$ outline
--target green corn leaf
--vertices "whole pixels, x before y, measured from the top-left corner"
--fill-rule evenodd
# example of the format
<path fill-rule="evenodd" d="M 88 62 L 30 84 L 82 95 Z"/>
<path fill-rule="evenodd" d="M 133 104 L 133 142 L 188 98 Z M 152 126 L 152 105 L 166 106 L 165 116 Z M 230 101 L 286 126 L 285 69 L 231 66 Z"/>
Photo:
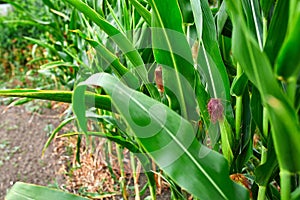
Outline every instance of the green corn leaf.
<path fill-rule="evenodd" d="M 199 40 L 198 61 L 198 69 L 200 73 L 204 78 L 208 86 L 208 91 L 210 94 L 211 98 L 218 98 L 223 100 L 225 120 L 219 124 L 220 126 L 222 144 L 222 148 L 225 158 L 229 161 L 230 165 L 233 158 L 232 148 L 233 146 L 233 136 L 232 129 L 234 122 L 232 108 L 230 104 L 230 92 L 229 79 L 221 55 L 218 43 L 216 27 L 208 2 L 204 0 L 191 0 L 191 3 L 196 27 Z M 218 141 L 219 136 L 218 125 L 211 124 L 208 130 L 209 135 L 212 140 L 214 144 Z"/>
<path fill-rule="evenodd" d="M 249 79 L 259 90 L 264 106 L 266 107 L 270 118 L 275 149 L 278 159 L 279 164 L 281 169 L 291 172 L 300 172 L 300 160 L 298 159 L 300 154 L 300 148 L 297 144 L 300 139 L 300 129 L 299 120 L 296 112 L 293 108 L 292 102 L 284 95 L 275 78 L 269 61 L 267 57 L 260 49 L 257 43 L 247 28 L 243 16 L 241 4 L 235 1 L 227 0 L 226 3 L 232 19 L 234 27 L 233 32 L 233 54 L 241 65 Z"/>
<path fill-rule="evenodd" d="M 262 140 L 266 145 L 267 142 L 267 138 L 264 137 L 263 132 L 263 107 L 261 102 L 261 98 L 259 92 L 256 87 L 253 87 L 252 90 L 252 94 L 250 104 L 251 110 L 251 114 L 254 121 L 259 130 Z"/>
<path fill-rule="evenodd" d="M 250 141 L 248 142 L 241 151 L 236 158 L 235 163 L 233 165 L 237 170 L 238 171 L 243 171 L 244 166 L 246 165 L 253 156 L 253 146 L 252 142 L 249 142 L 252 140 L 248 140 Z"/>
<path fill-rule="evenodd" d="M 210 9 L 207 1 L 201 0 L 202 1 L 195 0 L 191 0 L 191 1 L 198 37 L 200 41 L 198 60 L 200 67 L 201 72 L 205 73 L 205 78 L 209 85 L 209 91 L 212 97 L 217 98 L 221 98 L 229 100 L 230 96 L 229 91 L 229 80 L 222 59 L 219 48 L 215 23 Z"/>
<path fill-rule="evenodd" d="M 117 135 L 114 135 L 110 133 L 96 132 L 92 132 L 88 131 L 86 134 L 89 136 L 94 136 L 104 138 L 106 138 L 114 142 L 115 142 L 121 146 L 127 148 L 130 152 L 135 153 L 141 153 L 139 147 L 127 141 L 129 140 L 127 139 Z M 83 135 L 86 133 L 80 132 L 68 132 L 70 133 L 66 133 L 59 136 L 60 138 L 63 137 L 70 137 L 79 135 Z M 143 155 L 145 156 L 144 153 Z"/>
<path fill-rule="evenodd" d="M 132 11 L 130 11 L 131 7 L 128 7 L 127 3 L 126 2 L 128 1 L 124 0 L 121 0 L 119 6 L 120 4 L 120 6 L 118 10 L 122 12 L 119 12 L 121 16 L 120 17 L 121 21 L 125 31 L 131 30 L 130 23 L 130 14 L 128 14 Z M 128 38 L 130 38 L 131 41 L 131 36 L 130 34 L 126 34 Z"/>
<path fill-rule="evenodd" d="M 202 199 L 247 199 L 247 193 L 245 189 L 230 180 L 229 178 L 227 161 L 218 153 L 213 151 L 202 145 L 196 140 L 192 125 L 186 120 L 163 104 L 139 92 L 133 90 L 127 87 L 114 77 L 105 73 L 99 73 L 92 76 L 84 82 L 80 83 L 75 89 L 73 99 L 73 109 L 78 118 L 84 118 L 86 112 L 78 108 L 84 99 L 84 89 L 89 85 L 95 85 L 103 87 L 106 92 L 111 96 L 113 104 L 116 110 L 124 119 L 130 129 L 126 128 L 126 132 L 132 133 L 144 148 L 160 167 L 179 185 L 192 194 Z M 82 126 L 82 121 L 78 123 Z"/>
<path fill-rule="evenodd" d="M 191 3 L 196 27 L 199 40 L 200 40 L 199 48 L 198 61 L 198 69 L 205 78 L 205 82 L 207 82 L 210 95 L 213 98 L 220 98 L 229 102 L 230 100 L 230 86 L 228 77 L 221 55 L 218 44 L 217 33 L 215 23 L 209 6 L 207 1 L 203 0 L 191 0 Z M 226 105 L 226 117 L 231 125 L 233 125 L 233 115 L 231 106 L 229 103 L 225 103 Z"/>
<path fill-rule="evenodd" d="M 291 193 L 291 200 L 296 200 L 300 199 L 300 187 L 299 187 Z"/>
<path fill-rule="evenodd" d="M 20 98 L 14 101 L 7 106 L 10 107 L 15 106 L 22 105 L 29 102 L 33 100 L 34 99 L 30 98 L 24 97 L 26 98 Z"/>
<path fill-rule="evenodd" d="M 113 26 L 101 16 L 94 10 L 86 4 L 83 2 L 79 0 L 64 0 L 64 1 L 69 3 L 81 12 L 87 17 L 100 27 L 105 33 L 111 37 L 111 38 L 119 47 L 132 63 L 134 66 L 139 67 L 138 72 L 140 77 L 144 82 L 148 83 L 147 72 L 144 66 L 144 65 L 143 61 L 138 52 L 131 43 L 126 36 Z"/>
<path fill-rule="evenodd" d="M 275 7 L 273 16 L 272 17 L 268 31 L 265 45 L 264 50 L 266 53 L 269 59 L 271 64 L 273 65 L 276 59 L 281 48 L 283 42 L 286 35 L 289 19 L 289 2 L 291 1 L 282 0 L 278 0 Z"/>
<path fill-rule="evenodd" d="M 73 59 L 79 63 L 81 67 L 83 67 L 87 69 L 89 68 L 89 66 L 83 62 L 80 58 L 76 53 L 72 52 L 65 48 L 63 48 L 62 47 L 63 51 L 59 51 L 58 53 L 61 58 L 66 61 L 71 62 L 72 60 Z"/>
<path fill-rule="evenodd" d="M 70 62 L 71 60 L 69 56 L 68 55 L 67 56 L 68 52 L 67 50 L 63 48 L 63 51 L 60 51 L 55 48 L 55 46 L 41 40 L 40 40 L 33 38 L 27 37 L 23 37 L 26 39 L 38 45 L 47 49 L 52 53 L 59 56 L 64 60 Z M 77 58 L 72 57 L 76 60 L 81 64 L 83 65 L 85 64 L 81 62 L 83 61 L 81 61 L 76 57 Z"/>
<path fill-rule="evenodd" d="M 61 12 L 57 10 L 51 9 L 50 10 L 51 12 L 60 17 L 67 21 L 68 20 L 70 20 L 68 16 Z"/>
<path fill-rule="evenodd" d="M 54 101 L 69 103 L 73 102 L 72 101 L 72 96 L 73 92 L 69 91 L 47 90 L 24 89 L 23 89 L 13 89 L 9 90 L 0 90 L 0 96 L 9 97 L 26 97 L 34 99 L 40 99 Z M 86 101 L 87 105 L 94 106 L 98 108 L 110 111 L 111 109 L 111 102 L 110 98 L 106 95 L 100 95 L 89 92 L 87 92 L 86 95 Z"/>
<path fill-rule="evenodd" d="M 269 199 L 276 200 L 280 200 L 282 199 L 280 195 L 280 191 L 279 193 L 278 188 L 271 184 L 269 184 L 267 188 L 267 192 L 266 195 Z"/>
<path fill-rule="evenodd" d="M 49 188 L 47 187 L 30 184 L 25 183 L 21 182 L 18 182 L 14 184 L 14 185 L 9 191 L 5 198 L 5 200 L 29 200 L 27 199 L 38 200 L 46 199 L 49 200 L 88 200 L 88 199 L 77 195 L 58 190 Z"/>
<path fill-rule="evenodd" d="M 278 55 L 276 62 L 275 70 L 278 76 L 279 76 L 286 80 L 290 77 L 294 76 L 298 76 L 300 72 L 300 61 L 299 57 L 300 53 L 300 39 L 299 35 L 300 31 L 300 3 L 298 3 L 298 7 L 295 12 L 295 15 L 293 19 L 295 21 L 291 24 L 291 28 L 286 38 Z"/>
<path fill-rule="evenodd" d="M 73 10 L 70 17 L 69 28 L 70 30 L 74 30 L 78 28 L 79 22 L 78 24 L 79 19 L 78 12 L 77 10 Z"/>
<path fill-rule="evenodd" d="M 240 2 L 242 2 L 244 13 L 246 18 L 246 22 L 249 29 L 254 36 L 256 36 L 256 39 L 259 45 L 260 49 L 263 49 L 263 42 L 262 23 L 262 18 L 260 14 L 259 0 L 243 0 Z"/>
<path fill-rule="evenodd" d="M 232 131 L 231 127 L 225 118 L 222 122 L 219 122 L 220 124 L 221 133 L 225 133 L 227 134 L 222 134 L 221 138 L 222 146 L 222 152 L 224 156 L 227 160 L 229 164 L 229 166 L 231 166 L 233 159 L 233 154 L 232 150 L 234 142 L 234 135 Z"/>
<path fill-rule="evenodd" d="M 48 29 L 46 30 L 49 31 L 61 41 L 65 40 L 64 39 L 63 36 L 60 31 L 56 31 L 58 28 L 59 30 L 59 24 L 56 22 L 53 23 L 53 21 L 43 21 L 33 15 L 25 8 L 19 5 L 18 2 L 16 2 L 9 0 L 5 0 L 5 2 L 7 2 L 12 5 L 15 9 L 25 14 L 30 19 L 28 20 L 33 22 L 31 23 L 36 23 L 33 25 L 37 27 L 42 30 Z M 57 16 L 53 15 L 54 18 L 57 18 L 55 17 Z M 49 6 L 50 5 L 46 4 L 45 5 Z"/>
<path fill-rule="evenodd" d="M 76 117 L 69 117 L 59 124 L 51 134 L 45 144 L 42 150 L 42 155 L 43 157 L 46 150 L 59 131 L 67 124 L 76 119 Z"/>
<path fill-rule="evenodd" d="M 49 49 L 52 53 L 57 54 L 58 54 L 58 52 L 55 48 L 55 47 L 47 43 L 40 40 L 28 37 L 23 37 L 26 39 L 32 42 L 41 46 L 42 47 Z"/>
<path fill-rule="evenodd" d="M 197 76 L 196 81 L 196 96 L 199 107 L 201 114 L 202 119 L 203 119 L 206 126 L 207 127 L 211 126 L 210 125 L 210 116 L 208 112 L 207 105 L 209 101 L 210 97 L 210 95 L 206 92 L 205 88 L 201 82 L 199 73 L 198 75 L 197 73 L 198 78 Z"/>
<path fill-rule="evenodd" d="M 147 72 L 143 61 L 138 51 L 137 50 L 129 40 L 126 36 L 113 26 L 93 9 L 83 2 L 79 0 L 63 0 L 66 2 L 70 3 L 73 7 L 77 9 L 96 24 L 113 40 L 136 68 L 136 72 L 141 80 L 145 83 L 148 90 L 151 96 L 156 99 L 159 99 L 159 95 L 157 90 L 150 84 L 149 83 Z"/>
<path fill-rule="evenodd" d="M 251 126 L 252 119 L 250 101 L 250 95 L 248 86 L 246 86 L 244 93 L 242 97 L 242 116 L 241 133 L 243 133 L 242 136 L 240 146 L 241 144 L 241 149 L 245 149 L 249 142 L 251 141 L 250 150 L 251 154 L 253 153 L 252 150 L 252 142 L 253 136 L 255 129 L 255 127 Z"/>
<path fill-rule="evenodd" d="M 73 30 L 72 32 L 79 34 L 79 36 L 86 40 L 99 54 L 104 60 L 106 63 L 106 65 L 103 64 L 101 67 L 102 67 L 104 71 L 107 67 L 111 66 L 115 73 L 118 77 L 123 78 L 128 85 L 133 88 L 137 88 L 139 87 L 139 83 L 137 78 L 123 65 L 121 63 L 118 57 L 116 56 L 111 52 L 102 44 L 96 41 L 89 38 L 79 30 Z"/>
<path fill-rule="evenodd" d="M 61 66 L 68 67 L 77 68 L 79 67 L 69 62 L 59 61 L 52 61 L 54 62 L 50 62 L 45 64 L 39 67 L 42 69 L 48 69 L 55 68 Z"/>
<path fill-rule="evenodd" d="M 292 23 L 290 23 L 294 20 L 294 16 L 296 16 L 299 11 L 299 2 L 300 4 L 299 0 L 290 0 L 289 2 L 289 27 L 287 28 L 291 28 L 290 25 L 292 25 Z"/>
<path fill-rule="evenodd" d="M 178 2 L 182 15 L 184 25 L 185 24 L 192 24 L 193 22 L 193 15 L 190 1 L 188 0 L 178 0 Z"/>
<path fill-rule="evenodd" d="M 275 2 L 275 0 L 260 0 L 260 4 L 264 15 L 266 17 L 268 17 L 268 15 L 272 6 Z"/>
<path fill-rule="evenodd" d="M 162 66 L 163 82 L 165 89 L 171 100 L 171 107 L 182 115 L 185 119 L 197 121 L 199 117 L 196 111 L 197 104 L 196 104 L 194 88 L 195 86 L 195 73 L 191 51 L 186 37 L 183 32 L 182 25 L 182 19 L 179 6 L 176 0 L 163 1 L 157 0 L 150 0 L 149 2 L 152 8 L 152 34 L 152 39 L 155 61 Z M 173 13 L 170 19 L 169 13 Z"/>
<path fill-rule="evenodd" d="M 115 12 L 111 5 L 110 5 L 108 1 L 106 4 L 111 16 L 112 16 L 117 26 L 121 31 L 123 33 L 127 32 L 124 30 L 126 30 L 124 26 L 120 20 L 117 15 L 118 15 L 117 12 Z M 119 11 L 118 13 L 120 13 Z M 124 17 L 125 19 L 125 16 Z"/>
<path fill-rule="evenodd" d="M 132 5 L 134 6 L 137 11 L 143 18 L 150 27 L 151 24 L 151 13 L 140 3 L 138 2 L 140 1 L 134 0 L 129 0 Z"/>
<path fill-rule="evenodd" d="M 248 78 L 247 77 L 245 73 L 244 73 L 239 77 L 235 77 L 232 84 L 231 89 L 230 91 L 231 95 L 240 96 L 242 96 L 247 85 Z"/>
<path fill-rule="evenodd" d="M 234 148 L 235 157 L 234 162 L 231 169 L 236 171 L 239 172 L 243 171 L 244 167 L 253 156 L 253 135 L 256 127 L 251 124 L 255 122 L 253 122 L 252 119 L 250 107 L 250 96 L 248 86 L 246 86 L 245 90 L 242 96 L 241 95 L 242 100 L 241 104 L 242 104 L 241 110 L 242 108 L 241 118 L 240 129 L 239 133 L 242 133 L 241 138 L 240 136 L 239 141 L 235 138 L 234 138 L 237 144 L 237 140 L 239 144 L 239 145 Z M 235 153 L 238 151 L 240 153 Z"/>
<path fill-rule="evenodd" d="M 258 166 L 255 170 L 256 180 L 255 178 L 256 183 L 262 186 L 267 186 L 268 183 L 270 183 L 271 179 L 274 174 L 274 172 L 276 169 L 276 167 L 278 171 L 278 164 L 276 156 L 274 149 L 274 147 L 268 147 L 267 156 L 267 161 L 262 165 Z"/>
<path fill-rule="evenodd" d="M 221 5 L 217 14 L 216 13 L 217 23 L 217 36 L 220 37 L 222 32 L 225 27 L 226 22 L 228 19 L 228 15 L 226 11 L 226 6 L 224 0 Z"/>
<path fill-rule="evenodd" d="M 72 96 L 72 100 L 74 113 L 76 115 L 78 123 L 81 128 L 83 132 L 87 134 L 88 129 L 87 124 L 87 119 L 85 113 L 86 108 L 79 105 L 85 105 L 85 99 L 83 98 L 78 98 L 75 94 Z M 86 86 L 85 85 L 81 87 L 76 87 L 75 91 L 73 91 L 82 95 L 85 91 L 86 90 Z"/>
<path fill-rule="evenodd" d="M 58 10 L 58 8 L 49 0 L 42 0 L 44 4 L 50 8 L 51 9 Z"/>

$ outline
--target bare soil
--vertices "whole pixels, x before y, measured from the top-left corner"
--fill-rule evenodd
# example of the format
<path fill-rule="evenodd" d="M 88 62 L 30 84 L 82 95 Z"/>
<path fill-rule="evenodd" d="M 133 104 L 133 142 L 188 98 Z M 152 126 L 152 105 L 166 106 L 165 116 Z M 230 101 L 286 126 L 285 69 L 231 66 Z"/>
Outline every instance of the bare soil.
<path fill-rule="evenodd" d="M 42 159 L 41 154 L 44 145 L 47 140 L 47 127 L 56 127 L 59 122 L 59 114 L 57 111 L 44 108 L 37 113 L 27 111 L 24 106 L 13 107 L 9 108 L 5 106 L 0 106 L 0 199 L 4 199 L 5 196 L 8 190 L 15 182 L 19 181 L 48 186 L 46 185 L 58 183 L 62 177 L 56 174 L 57 169 L 56 164 L 56 158 L 51 154 L 53 147 L 50 146 Z"/>
<path fill-rule="evenodd" d="M 119 169 L 116 155 L 111 157 L 116 178 L 112 178 L 105 162 L 105 157 L 103 153 L 103 147 L 102 140 L 94 140 L 99 142 L 93 156 L 83 149 L 80 155 L 81 159 L 81 168 L 72 169 L 71 166 L 75 166 L 75 154 L 76 139 L 75 137 L 55 139 L 46 151 L 42 159 L 42 149 L 49 136 L 50 129 L 56 128 L 61 120 L 62 107 L 48 109 L 44 106 L 32 104 L 37 109 L 32 113 L 32 107 L 28 106 L 9 107 L 0 105 L 0 200 L 4 199 L 7 192 L 12 185 L 18 181 L 47 186 L 54 186 L 78 194 L 82 188 L 88 188 L 87 192 L 99 192 L 99 187 L 96 183 L 101 183 L 101 188 L 102 192 L 111 192 L 116 194 L 105 199 L 123 199 L 118 193 L 119 184 L 117 180 L 120 180 L 118 169 Z M 170 190 L 165 186 L 161 186 L 158 190 L 161 190 L 157 196 L 158 200 L 170 199 Z M 128 174 L 126 178 L 128 183 L 132 187 L 133 178 L 130 169 L 127 169 Z M 142 173 L 138 181 L 141 188 L 147 181 Z M 73 125 L 62 128 L 62 133 L 72 129 Z M 126 159 L 125 169 L 128 167 L 130 162 Z M 124 156 L 129 153 L 125 149 Z M 150 194 L 148 191 L 142 198 Z M 132 195 L 129 199 L 135 199 Z M 66 152 L 68 148 L 71 152 Z M 130 189 L 129 193 L 134 192 Z M 69 176 L 70 172 L 73 176 Z"/>

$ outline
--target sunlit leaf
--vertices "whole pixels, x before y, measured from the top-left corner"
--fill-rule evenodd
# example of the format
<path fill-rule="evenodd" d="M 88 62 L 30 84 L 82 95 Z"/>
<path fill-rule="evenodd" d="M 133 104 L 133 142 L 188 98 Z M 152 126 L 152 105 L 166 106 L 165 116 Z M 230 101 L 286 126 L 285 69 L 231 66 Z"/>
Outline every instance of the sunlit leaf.
<path fill-rule="evenodd" d="M 14 185 L 9 191 L 5 198 L 7 200 L 30 200 L 28 199 L 37 200 L 45 199 L 52 200 L 86 200 L 88 199 L 77 195 L 54 189 L 49 188 L 47 187 L 30 184 L 19 182 L 18 182 L 14 184 Z"/>
<path fill-rule="evenodd" d="M 0 96 L 9 97 L 26 97 L 34 99 L 40 99 L 54 101 L 62 102 L 71 103 L 72 95 L 73 93 L 70 91 L 47 90 L 23 89 L 12 89 L 10 90 L 0 90 Z M 104 109 L 107 110 L 111 110 L 111 102 L 109 97 L 105 95 L 100 95 L 88 92 L 86 94 L 86 101 L 87 105 L 92 105 L 98 108 Z"/>
<path fill-rule="evenodd" d="M 131 4 L 135 7 L 137 11 L 143 18 L 147 23 L 149 25 L 151 25 L 151 14 L 139 1 L 135 0 L 129 0 Z"/>
<path fill-rule="evenodd" d="M 166 93 L 170 96 L 172 109 L 180 113 L 185 119 L 197 121 L 198 117 L 196 110 L 197 105 L 195 99 L 195 94 L 194 90 L 195 82 L 195 70 L 193 64 L 193 60 L 190 47 L 184 34 L 182 27 L 182 21 L 183 21 L 177 0 L 162 1 L 158 0 L 150 0 L 149 2 L 152 8 L 152 28 L 152 39 L 152 43 L 156 62 L 161 65 L 163 72 L 163 80 Z M 172 13 L 172 18 L 169 17 L 169 13 Z"/>
<path fill-rule="evenodd" d="M 84 117 L 86 113 L 77 107 L 78 103 L 82 102 L 84 91 L 87 85 L 95 85 L 103 87 L 107 93 L 111 96 L 113 104 L 116 110 L 124 119 L 130 128 L 130 130 L 125 130 L 132 132 L 144 148 L 155 161 L 172 179 L 189 192 L 202 199 L 247 199 L 247 192 L 240 186 L 232 182 L 229 178 L 227 161 L 218 153 L 210 150 L 197 141 L 194 134 L 192 125 L 187 121 L 169 108 L 139 92 L 133 90 L 122 84 L 119 80 L 108 74 L 103 73 L 93 75 L 76 87 L 73 98 L 73 109 L 77 116 Z M 78 124 L 82 125 L 82 121 Z"/>

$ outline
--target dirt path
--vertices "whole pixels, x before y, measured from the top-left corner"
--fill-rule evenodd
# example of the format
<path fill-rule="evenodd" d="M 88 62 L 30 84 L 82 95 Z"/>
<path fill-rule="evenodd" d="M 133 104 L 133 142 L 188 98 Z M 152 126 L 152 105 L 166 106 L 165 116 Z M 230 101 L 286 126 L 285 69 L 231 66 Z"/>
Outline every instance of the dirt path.
<path fill-rule="evenodd" d="M 52 148 L 47 149 L 45 156 L 41 158 L 42 149 L 47 139 L 47 133 L 46 129 L 52 126 L 56 127 L 59 122 L 58 112 L 45 108 L 41 114 L 27 112 L 24 106 L 12 107 L 8 109 L 4 106 L 0 106 L 0 199 L 4 199 L 7 189 L 11 187 L 16 181 L 20 181 L 42 185 L 47 185 L 55 183 L 59 177 L 56 173 L 55 158 L 51 156 Z"/>
<path fill-rule="evenodd" d="M 58 174 L 57 172 L 62 169 L 67 170 L 68 166 L 67 161 L 75 160 L 73 154 L 67 155 L 63 149 L 67 146 L 75 148 L 76 141 L 71 141 L 75 138 L 61 139 L 55 142 L 55 151 L 51 145 L 47 150 L 45 156 L 41 159 L 41 153 L 48 136 L 49 131 L 44 130 L 52 126 L 54 129 L 59 124 L 60 120 L 59 114 L 63 112 L 47 109 L 40 106 L 36 106 L 40 114 L 27 111 L 25 106 L 12 107 L 8 109 L 4 106 L 0 106 L 0 200 L 4 199 L 8 189 L 17 181 L 21 181 L 46 186 L 50 184 L 60 187 L 63 185 L 71 192 L 79 191 L 82 186 L 91 188 L 88 192 L 97 192 L 97 191 L 117 193 L 119 189 L 115 188 L 119 178 L 113 180 L 106 165 L 102 163 L 101 150 L 103 145 L 98 146 L 99 150 L 95 150 L 100 154 L 95 154 L 92 159 L 91 154 L 81 153 L 82 168 L 72 171 L 73 175 L 65 177 L 62 173 Z M 163 188 L 162 193 L 156 197 L 159 200 L 170 199 L 170 192 L 167 188 Z M 141 186 L 145 185 L 146 181 L 145 177 L 141 176 L 139 180 Z M 112 195 L 112 199 L 122 199 L 119 195 Z M 102 186 L 101 188 L 93 183 L 97 180 Z M 113 160 L 116 165 L 115 169 L 118 171 L 117 160 Z M 67 127 L 61 131 L 65 132 L 71 127 Z M 146 191 L 145 197 L 150 194 Z M 133 176 L 129 174 L 130 180 Z M 130 189 L 129 193 L 134 192 Z M 132 195 L 129 199 L 133 199 Z"/>

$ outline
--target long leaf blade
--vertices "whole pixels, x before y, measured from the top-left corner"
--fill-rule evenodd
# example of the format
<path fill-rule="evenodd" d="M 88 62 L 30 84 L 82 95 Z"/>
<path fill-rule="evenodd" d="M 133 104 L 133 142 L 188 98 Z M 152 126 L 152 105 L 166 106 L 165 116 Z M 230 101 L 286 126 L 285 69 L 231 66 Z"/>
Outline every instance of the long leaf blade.
<path fill-rule="evenodd" d="M 91 20 L 103 30 L 118 46 L 124 54 L 128 58 L 135 68 L 137 74 L 146 86 L 151 96 L 156 99 L 159 99 L 159 95 L 157 90 L 150 84 L 149 83 L 147 71 L 145 66 L 143 60 L 138 51 L 125 35 L 123 33 L 113 26 L 105 19 L 94 10 L 85 3 L 79 0 L 65 0 L 63 1 L 67 2 L 84 14 L 87 17 Z"/>
<path fill-rule="evenodd" d="M 126 83 L 131 87 L 133 88 L 137 88 L 139 87 L 139 83 L 137 78 L 123 65 L 121 63 L 118 57 L 116 56 L 104 46 L 104 45 L 97 41 L 93 40 L 89 38 L 79 30 L 73 30 L 73 32 L 77 33 L 95 49 L 100 55 L 104 60 L 106 63 L 101 66 L 105 71 L 107 67 L 111 66 L 114 71 L 114 73 L 121 78 L 125 79 Z"/>
<path fill-rule="evenodd" d="M 230 164 L 233 157 L 231 148 L 233 147 L 233 134 L 232 130 L 233 124 L 233 115 L 231 106 L 229 102 L 230 98 L 230 94 L 229 79 L 223 62 L 218 44 L 216 27 L 211 10 L 207 1 L 203 0 L 191 0 L 191 3 L 196 27 L 199 41 L 198 64 L 198 70 L 202 76 L 204 76 L 206 82 L 208 86 L 208 91 L 213 99 L 214 98 L 224 99 L 225 114 L 226 118 L 223 123 L 219 123 L 220 127 L 222 143 L 222 149 L 225 156 L 228 160 Z M 218 128 L 217 124 L 211 123 L 208 130 L 210 138 L 214 138 L 212 140 L 213 146 L 218 140 L 219 136 Z"/>
<path fill-rule="evenodd" d="M 0 90 L 0 96 L 7 97 L 26 97 L 34 99 L 40 99 L 54 101 L 69 103 L 73 102 L 72 101 L 72 96 L 73 92 L 69 91 L 47 90 L 24 89 L 23 89 L 13 89 L 9 90 Z M 111 109 L 111 102 L 110 98 L 106 95 L 100 95 L 88 92 L 86 94 L 86 101 L 87 105 L 92 105 L 98 108 L 110 111 Z"/>
<path fill-rule="evenodd" d="M 273 65 L 277 57 L 285 37 L 287 30 L 289 18 L 289 7 L 290 1 L 282 0 L 277 0 L 276 4 L 269 28 L 265 46 L 264 49 L 269 59 L 271 64 Z"/>
<path fill-rule="evenodd" d="M 104 73 L 100 73 L 92 76 L 84 82 L 77 86 L 74 92 L 73 103 L 73 108 L 76 115 L 84 116 L 85 112 L 78 110 L 78 106 L 77 102 L 81 102 L 83 97 L 83 89 L 88 85 L 95 85 L 103 87 L 107 93 L 111 96 L 113 104 L 117 112 L 123 116 L 130 129 L 140 142 L 141 144 L 161 168 L 174 180 L 189 192 L 202 199 L 247 199 L 247 191 L 231 181 L 228 175 L 228 165 L 225 159 L 219 154 L 200 144 L 195 138 L 192 125 L 179 115 L 166 106 L 154 100 L 139 92 L 133 90 L 122 84 L 119 80 L 108 74 Z"/>
<path fill-rule="evenodd" d="M 88 199 L 77 195 L 61 191 L 53 189 L 47 187 L 30 184 L 25 183 L 21 182 L 17 182 L 9 191 L 5 198 L 7 200 L 24 200 L 33 199 L 39 200 L 43 199 L 54 200 L 86 200 Z"/>
<path fill-rule="evenodd" d="M 155 60 L 163 67 L 163 80 L 166 92 L 171 98 L 171 108 L 181 113 L 182 116 L 187 119 L 196 121 L 198 117 L 196 110 L 197 105 L 195 99 L 195 94 L 194 90 L 195 82 L 195 73 L 191 51 L 185 35 L 184 35 L 182 27 L 182 19 L 178 3 L 176 0 L 163 1 L 155 0 L 149 0 L 152 10 L 152 28 L 152 38 Z M 173 13 L 170 19 L 169 13 Z"/>
<path fill-rule="evenodd" d="M 139 1 L 135 0 L 129 0 L 134 7 L 136 8 L 137 12 L 141 15 L 148 25 L 151 25 L 151 14 Z"/>
<path fill-rule="evenodd" d="M 300 161 L 299 159 L 300 149 L 297 143 L 300 139 L 300 126 L 297 114 L 293 107 L 292 103 L 283 93 L 274 76 L 270 62 L 265 54 L 261 51 L 252 35 L 250 35 L 243 17 L 241 4 L 231 0 L 227 0 L 226 2 L 230 12 L 234 27 L 233 36 L 233 54 L 239 62 L 250 80 L 258 89 L 261 95 L 262 101 L 268 112 L 270 118 L 275 149 L 278 159 L 279 164 L 281 169 L 291 172 L 300 172 Z"/>
<path fill-rule="evenodd" d="M 101 16 L 94 10 L 86 4 L 83 2 L 79 0 L 64 0 L 64 1 L 69 3 L 84 14 L 86 16 L 101 28 L 106 34 L 110 36 L 112 40 L 114 40 L 119 47 L 132 63 L 135 67 L 138 67 L 138 71 L 137 71 L 141 79 L 146 83 L 148 83 L 147 72 L 142 59 L 138 52 L 134 47 L 132 43 L 130 42 L 126 36 L 113 26 Z"/>
<path fill-rule="evenodd" d="M 297 77 L 299 75 L 300 69 L 300 61 L 299 57 L 300 53 L 300 39 L 299 35 L 300 31 L 300 2 L 298 2 L 297 8 L 295 15 L 293 19 L 294 21 L 291 26 L 291 30 L 290 30 L 288 35 L 285 40 L 279 53 L 277 58 L 276 63 L 275 69 L 278 75 L 282 77 L 286 80 L 293 75 Z"/>
<path fill-rule="evenodd" d="M 207 1 L 203 0 L 191 0 L 191 2 L 198 38 L 200 40 L 198 58 L 198 69 L 201 75 L 205 77 L 205 81 L 208 85 L 208 91 L 212 98 L 220 98 L 225 100 L 230 101 L 230 90 L 229 79 L 223 62 L 218 44 L 217 34 L 216 27 L 211 10 Z M 231 125 L 233 125 L 233 115 L 231 106 L 227 102 L 226 107 L 226 117 Z"/>

